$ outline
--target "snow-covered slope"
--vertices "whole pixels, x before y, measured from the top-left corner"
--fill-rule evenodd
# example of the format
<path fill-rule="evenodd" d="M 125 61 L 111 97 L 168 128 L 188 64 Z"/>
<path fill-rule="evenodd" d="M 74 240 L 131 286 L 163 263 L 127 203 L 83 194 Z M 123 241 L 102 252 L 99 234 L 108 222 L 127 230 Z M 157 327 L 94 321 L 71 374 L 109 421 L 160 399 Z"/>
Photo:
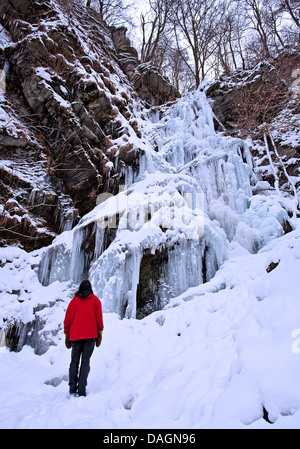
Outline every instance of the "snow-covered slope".
<path fill-rule="evenodd" d="M 0 401 L 0 427 L 11 428 L 145 428 L 298 427 L 300 422 L 299 351 L 299 292 L 300 226 L 291 199 L 264 189 L 256 174 L 255 166 L 245 142 L 214 132 L 212 112 L 202 91 L 196 91 L 179 100 L 170 108 L 151 114 L 151 121 L 141 123 L 145 140 L 138 176 L 117 195 L 100 199 L 98 206 L 83 218 L 73 230 L 62 233 L 49 247 L 30 253 L 11 247 L 1 249 L 1 325 L 11 346 L 21 352 L 10 352 L 3 345 L 0 354 L 2 390 Z M 66 307 L 83 275 L 90 277 L 95 291 L 102 299 L 105 312 L 103 345 L 93 353 L 87 398 L 67 398 L 69 354 L 65 348 L 62 327 Z M 145 317 L 137 321 L 138 312 Z"/>
<path fill-rule="evenodd" d="M 44 354 L 38 357 L 30 346 L 25 346 L 20 353 L 10 352 L 4 348 L 0 352 L 1 382 L 0 413 L 0 428 L 179 428 L 300 428 L 300 388 L 299 383 L 300 361 L 300 304 L 299 300 L 300 230 L 298 226 L 294 231 L 274 241 L 257 254 L 252 255 L 235 243 L 230 246 L 230 257 L 212 281 L 189 290 L 171 302 L 165 310 L 155 312 L 142 320 L 121 319 L 114 313 L 105 313 L 105 330 L 102 346 L 93 353 L 87 398 L 67 398 L 69 353 L 65 348 L 61 330 L 55 344 Z M 58 303 L 47 316 L 49 331 L 60 324 L 63 318 L 63 306 Z M 54 299 L 61 285 L 56 283 L 40 290 L 40 301 L 45 293 Z M 278 266 L 270 272 L 265 271 L 271 262 L 279 262 Z M 263 419 L 264 409 L 268 412 L 270 423 Z"/>

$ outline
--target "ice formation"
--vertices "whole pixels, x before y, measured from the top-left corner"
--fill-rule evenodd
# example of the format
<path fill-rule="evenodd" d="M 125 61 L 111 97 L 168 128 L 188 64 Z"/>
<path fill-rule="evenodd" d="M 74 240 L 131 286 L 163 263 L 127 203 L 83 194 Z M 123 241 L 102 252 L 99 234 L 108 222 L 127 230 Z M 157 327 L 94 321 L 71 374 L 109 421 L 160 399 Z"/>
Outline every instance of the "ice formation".
<path fill-rule="evenodd" d="M 96 208 L 83 217 L 74 229 L 63 232 L 50 246 L 30 253 L 13 246 L 0 249 L 1 264 L 0 357 L 2 389 L 0 400 L 2 428 L 82 428 L 125 429 L 266 428 L 299 428 L 300 411 L 299 364 L 300 341 L 299 314 L 300 227 L 293 213 L 294 200 L 277 194 L 266 182 L 260 180 L 246 143 L 214 131 L 212 112 L 203 92 L 197 91 L 181 99 L 170 108 L 149 114 L 149 123 L 143 121 L 145 141 L 138 171 L 126 173 L 126 183 L 117 195 L 101 195 Z M 83 277 L 89 277 L 103 304 L 105 327 L 103 342 L 93 356 L 87 398 L 67 398 L 69 358 L 66 354 L 62 325 L 67 305 Z M 11 352 L 5 348 L 9 338 Z"/>
<path fill-rule="evenodd" d="M 189 288 L 211 280 L 227 256 L 228 243 L 235 240 L 253 254 L 273 239 L 282 235 L 286 226 L 291 227 L 287 203 L 271 193 L 253 195 L 252 190 L 259 181 L 248 146 L 243 140 L 231 138 L 215 131 L 212 110 L 203 91 L 198 90 L 180 99 L 168 109 L 160 111 L 162 118 L 158 119 L 158 113 L 149 113 L 149 123 L 145 133 L 148 141 L 144 145 L 138 172 L 126 176 L 127 184 L 122 187 L 118 195 L 101 196 L 95 209 L 81 219 L 74 229 L 60 235 L 44 253 L 39 268 L 39 278 L 43 286 L 55 281 L 71 281 L 77 284 L 83 277 L 90 277 L 95 293 L 102 298 L 104 311 L 118 313 L 120 317 L 136 318 L 139 305 L 141 268 L 149 259 L 157 262 L 156 279 L 150 279 L 146 287 L 152 282 L 153 298 L 149 311 L 161 309 L 174 297 L 179 295 Z"/>

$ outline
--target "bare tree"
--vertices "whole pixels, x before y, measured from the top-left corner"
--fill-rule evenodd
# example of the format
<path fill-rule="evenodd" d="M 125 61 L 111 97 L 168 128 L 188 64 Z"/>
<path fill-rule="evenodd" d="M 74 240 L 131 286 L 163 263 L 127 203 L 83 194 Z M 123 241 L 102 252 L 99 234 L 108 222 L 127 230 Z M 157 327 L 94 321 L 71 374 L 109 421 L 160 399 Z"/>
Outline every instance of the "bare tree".
<path fill-rule="evenodd" d="M 191 72 L 187 66 L 182 56 L 184 55 L 185 59 L 188 59 L 187 51 L 182 50 L 178 50 L 178 48 L 170 46 L 167 51 L 166 58 L 164 63 L 163 70 L 164 75 L 168 77 L 175 88 L 180 92 L 184 93 L 190 91 L 194 86 L 194 78 Z"/>
<path fill-rule="evenodd" d="M 268 33 L 268 29 L 265 25 L 265 19 L 264 21 L 265 13 L 265 0 L 243 0 L 246 8 L 247 8 L 248 16 L 252 24 L 252 28 L 258 33 L 259 38 L 262 48 L 262 52 L 263 52 L 262 56 L 268 59 L 271 56 L 269 46 Z"/>
<path fill-rule="evenodd" d="M 126 3 L 122 0 L 87 0 L 86 6 L 92 8 L 99 13 L 100 20 L 110 26 L 119 26 L 125 23 L 130 21 L 129 15 L 127 14 L 131 6 L 129 3 Z"/>
<path fill-rule="evenodd" d="M 245 48 L 249 62 L 255 63 L 262 59 L 268 60 L 277 55 L 282 48 L 291 42 L 290 34 L 294 32 L 295 27 L 292 23 L 292 18 L 287 24 L 287 18 L 291 10 L 296 23 L 297 23 L 296 4 L 297 2 L 299 11 L 300 1 L 284 0 L 241 0 L 240 2 L 245 14 L 250 22 L 250 27 L 253 31 Z M 291 9 L 291 3 L 293 4 L 294 10 Z M 287 8 L 286 2 L 290 6 Z M 299 39 L 299 31 L 298 36 Z"/>
<path fill-rule="evenodd" d="M 279 9 L 285 16 L 289 18 L 289 21 L 286 20 L 284 25 L 282 27 L 282 32 L 284 39 L 285 45 L 292 46 L 298 46 L 300 43 L 300 0 L 274 0 L 276 4 Z"/>
<path fill-rule="evenodd" d="M 270 31 L 271 37 L 273 42 L 272 43 L 277 52 L 280 48 L 280 47 L 284 47 L 285 44 L 284 39 L 281 33 L 281 27 L 283 16 L 281 9 L 277 5 L 276 1 L 265 1 L 265 21 L 266 25 Z"/>
<path fill-rule="evenodd" d="M 224 29 L 218 48 L 214 55 L 214 65 L 216 74 L 219 75 L 220 68 L 227 74 L 239 67 L 248 68 L 258 63 L 263 59 L 270 60 L 278 54 L 282 48 L 295 42 L 295 30 L 296 26 L 291 26 L 292 19 L 291 18 L 286 26 L 289 9 L 285 4 L 286 2 L 294 7 L 293 12 L 295 20 L 299 11 L 296 7 L 296 2 L 300 6 L 300 0 L 234 0 L 228 5 L 222 24 Z M 298 43 L 299 41 L 299 31 L 298 33 Z"/>
<path fill-rule="evenodd" d="M 140 15 L 140 23 L 142 35 L 141 55 L 140 56 L 142 62 L 155 62 L 157 59 L 157 54 L 158 50 L 163 51 L 163 54 L 166 49 L 167 43 L 168 26 L 169 22 L 168 19 L 170 7 L 169 6 L 170 2 L 167 0 L 148 0 L 148 10 Z M 162 58 L 160 56 L 160 62 L 155 65 L 161 66 L 162 62 Z"/>
<path fill-rule="evenodd" d="M 191 0 L 187 1 L 176 1 L 172 6 L 172 17 L 177 46 L 179 50 L 188 50 L 191 54 L 191 61 L 186 59 L 184 55 L 181 56 L 195 78 L 195 85 L 197 88 L 206 75 L 209 68 L 208 61 L 215 52 L 219 45 L 220 35 L 222 31 L 221 23 L 226 9 L 226 2 L 219 0 Z"/>
<path fill-rule="evenodd" d="M 239 1 L 232 1 L 228 7 L 220 24 L 220 37 L 218 46 L 214 56 L 215 76 L 220 77 L 220 70 L 228 74 L 240 67 L 244 68 L 245 70 L 246 66 L 244 51 L 244 46 L 243 42 L 245 38 L 245 35 L 249 25 L 249 20 L 241 13 L 243 12 Z"/>
<path fill-rule="evenodd" d="M 299 29 L 300 27 L 300 0 L 280 0 L 280 5 L 283 11 L 288 12 L 293 21 Z"/>

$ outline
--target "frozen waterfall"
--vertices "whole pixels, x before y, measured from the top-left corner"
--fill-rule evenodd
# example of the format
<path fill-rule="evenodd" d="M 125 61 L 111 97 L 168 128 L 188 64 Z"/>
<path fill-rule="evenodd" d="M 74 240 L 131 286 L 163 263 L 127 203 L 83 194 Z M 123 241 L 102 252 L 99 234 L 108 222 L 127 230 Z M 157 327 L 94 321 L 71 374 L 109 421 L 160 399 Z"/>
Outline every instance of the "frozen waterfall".
<path fill-rule="evenodd" d="M 162 112 L 160 121 L 153 112 L 144 135 L 143 161 L 140 165 L 140 171 L 131 179 L 135 182 L 122 187 L 118 195 L 100 198 L 98 205 L 78 223 L 72 231 L 61 234 L 44 253 L 39 269 L 39 279 L 45 285 L 58 280 L 62 281 L 71 280 L 78 284 L 83 277 L 90 277 L 95 293 L 101 298 L 105 312 L 117 312 L 120 317 L 141 317 L 165 306 L 171 298 L 181 294 L 189 288 L 210 280 L 227 257 L 229 242 L 235 241 L 251 252 L 255 252 L 272 239 L 281 236 L 289 219 L 288 212 L 275 194 L 252 194 L 253 187 L 259 182 L 248 146 L 241 140 L 225 136 L 214 129 L 213 113 L 204 93 L 198 90 L 180 99 L 168 109 Z"/>

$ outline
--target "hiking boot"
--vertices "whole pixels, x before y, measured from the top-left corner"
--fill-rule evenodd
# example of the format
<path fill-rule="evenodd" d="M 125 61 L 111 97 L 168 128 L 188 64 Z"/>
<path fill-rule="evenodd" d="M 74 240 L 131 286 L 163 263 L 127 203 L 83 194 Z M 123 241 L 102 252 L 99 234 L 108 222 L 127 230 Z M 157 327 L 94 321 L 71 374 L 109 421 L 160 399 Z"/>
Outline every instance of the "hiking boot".
<path fill-rule="evenodd" d="M 77 396 L 80 397 L 85 397 L 86 395 L 86 391 L 82 392 L 77 392 Z"/>

